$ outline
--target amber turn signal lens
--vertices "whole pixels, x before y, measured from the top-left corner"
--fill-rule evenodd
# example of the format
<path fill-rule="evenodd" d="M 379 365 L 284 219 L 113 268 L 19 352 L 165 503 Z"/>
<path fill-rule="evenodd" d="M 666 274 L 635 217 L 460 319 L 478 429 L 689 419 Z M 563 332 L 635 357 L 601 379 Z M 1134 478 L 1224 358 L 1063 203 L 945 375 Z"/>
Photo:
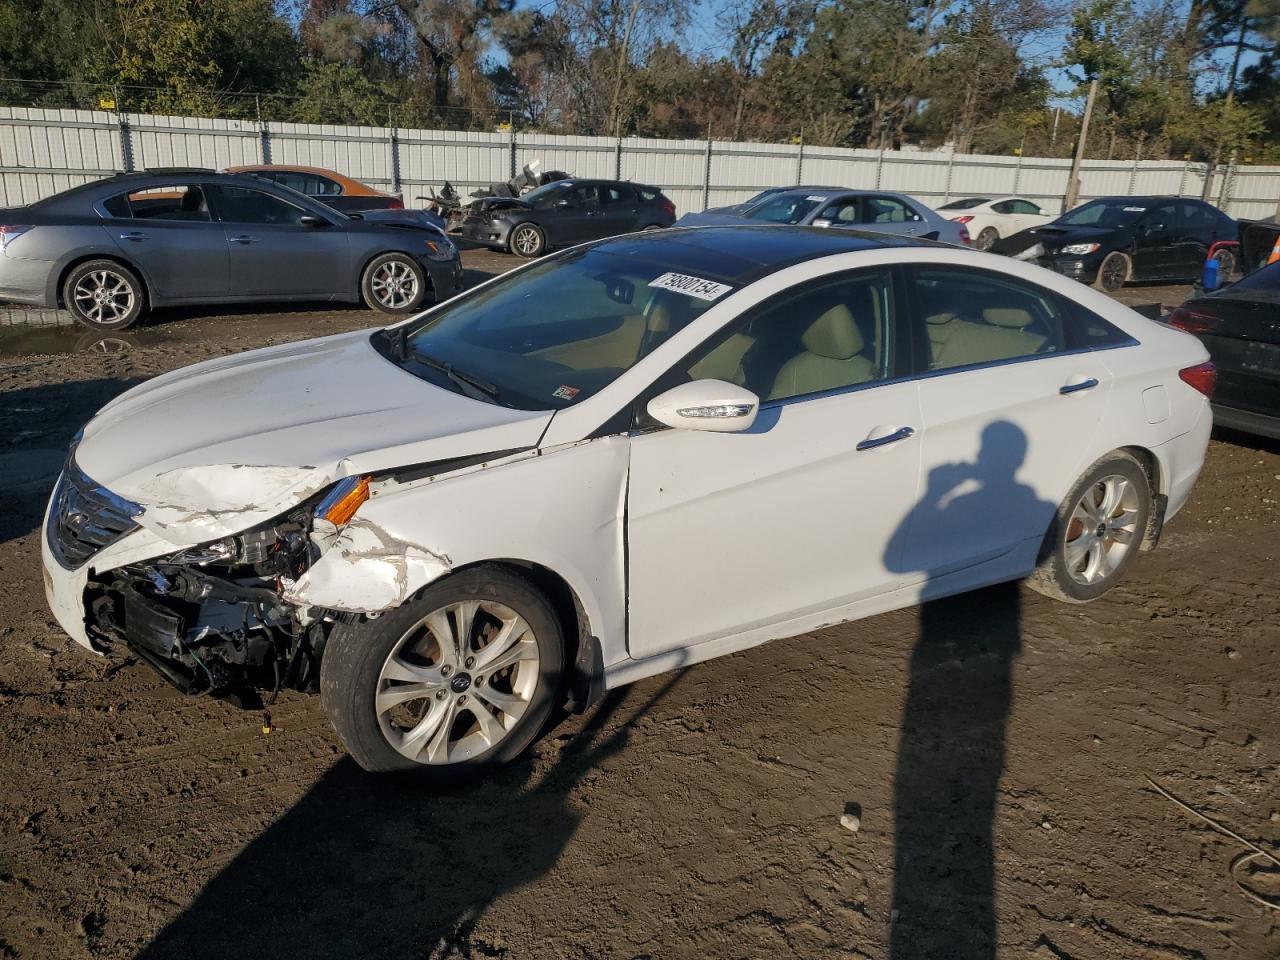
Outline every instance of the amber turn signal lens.
<path fill-rule="evenodd" d="M 345 525 L 352 519 L 360 506 L 369 499 L 369 476 L 349 478 L 339 482 L 317 508 L 317 516 L 337 526 Z"/>

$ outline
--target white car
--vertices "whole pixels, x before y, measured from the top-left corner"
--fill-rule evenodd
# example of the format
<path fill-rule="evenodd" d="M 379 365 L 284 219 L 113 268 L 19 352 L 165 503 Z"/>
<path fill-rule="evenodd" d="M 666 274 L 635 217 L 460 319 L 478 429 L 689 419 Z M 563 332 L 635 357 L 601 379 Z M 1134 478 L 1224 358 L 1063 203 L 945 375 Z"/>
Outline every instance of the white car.
<path fill-rule="evenodd" d="M 1038 205 L 1027 199 L 1015 196 L 996 197 L 973 197 L 957 199 L 938 208 L 938 212 L 949 219 L 965 226 L 973 240 L 974 247 L 979 250 L 988 251 L 997 240 L 1010 236 L 1022 230 L 1047 223 L 1054 219 L 1054 215 L 1046 213 Z"/>
<path fill-rule="evenodd" d="M 353 332 L 206 361 L 137 386 L 105 406 L 78 436 L 48 510 L 42 551 L 48 600 L 59 623 L 79 643 L 98 652 L 131 651 L 190 694 L 314 687 L 350 754 L 371 772 L 421 768 L 441 778 L 516 756 L 533 740 L 556 703 L 585 707 L 607 688 L 819 627 L 1018 577 L 1061 600 L 1090 601 L 1111 588 L 1187 500 L 1210 437 L 1212 368 L 1203 345 L 1064 277 L 1009 259 L 900 238 L 764 227 L 709 227 L 612 238 L 536 261 L 392 328 Z"/>

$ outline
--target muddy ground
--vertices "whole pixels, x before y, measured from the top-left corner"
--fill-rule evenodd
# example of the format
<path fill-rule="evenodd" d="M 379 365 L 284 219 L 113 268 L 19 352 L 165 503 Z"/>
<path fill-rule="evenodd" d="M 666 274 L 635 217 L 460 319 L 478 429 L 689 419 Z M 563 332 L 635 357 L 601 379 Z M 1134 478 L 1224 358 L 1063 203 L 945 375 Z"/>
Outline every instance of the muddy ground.
<path fill-rule="evenodd" d="M 1280 918 L 1237 893 L 1227 869 L 1240 848 L 1153 791 L 1147 776 L 1268 849 L 1280 842 L 1280 525 L 1280 446 L 1232 434 L 1215 438 L 1193 500 L 1120 589 L 1088 607 L 1057 604 L 1017 586 L 1001 587 L 776 643 L 617 691 L 589 714 L 557 725 L 519 762 L 489 780 L 441 796 L 363 775 L 342 753 L 313 696 L 283 694 L 267 737 L 256 716 L 221 702 L 184 700 L 143 667 L 90 657 L 59 632 L 43 605 L 36 531 L 51 477 L 74 430 L 110 397 L 144 378 L 204 358 L 375 322 L 359 309 L 218 314 L 176 313 L 118 343 L 81 342 L 75 329 L 0 333 L 0 957 L 850 958 L 1280 958 Z M 1183 291 L 1140 287 L 1125 300 L 1176 304 Z M 511 265 L 503 256 L 467 254 L 473 278 Z M 846 811 L 861 817 L 856 834 L 839 823 Z"/>

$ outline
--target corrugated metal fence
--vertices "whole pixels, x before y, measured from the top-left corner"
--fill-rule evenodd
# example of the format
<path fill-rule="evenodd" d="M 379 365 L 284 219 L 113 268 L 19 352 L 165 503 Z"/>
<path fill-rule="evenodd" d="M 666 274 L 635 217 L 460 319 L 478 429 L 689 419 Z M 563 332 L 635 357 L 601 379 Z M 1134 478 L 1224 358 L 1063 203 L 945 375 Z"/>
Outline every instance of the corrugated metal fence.
<path fill-rule="evenodd" d="M 589 137 L 507 132 L 484 133 L 265 122 L 127 114 L 101 111 L 0 107 L 0 205 L 24 204 L 71 186 L 120 171 L 173 166 L 220 167 L 261 162 L 314 165 L 334 169 L 376 186 L 403 191 L 411 207 L 418 196 L 448 180 L 461 190 L 509 178 L 523 163 L 540 158 L 544 170 L 563 169 L 576 175 L 629 179 L 662 187 L 683 212 L 739 201 L 768 186 L 805 183 L 893 190 L 911 194 L 936 207 L 954 197 L 1015 193 L 1035 200 L 1052 213 L 1060 211 L 1071 163 L 1064 159 L 971 155 L 929 151 L 890 151 L 716 141 Z M 1203 195 L 1205 164 L 1169 161 L 1086 161 L 1083 166 L 1081 200 L 1107 195 Z M 1208 198 L 1236 217 L 1265 217 L 1276 213 L 1280 199 L 1280 167 L 1220 166 L 1212 175 Z"/>

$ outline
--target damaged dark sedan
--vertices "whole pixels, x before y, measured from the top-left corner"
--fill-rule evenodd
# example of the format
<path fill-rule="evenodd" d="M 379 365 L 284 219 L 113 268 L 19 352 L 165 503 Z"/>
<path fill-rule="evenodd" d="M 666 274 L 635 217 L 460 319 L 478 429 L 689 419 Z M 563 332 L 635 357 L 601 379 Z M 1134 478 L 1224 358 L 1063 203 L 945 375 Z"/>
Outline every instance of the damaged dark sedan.
<path fill-rule="evenodd" d="M 535 258 L 553 249 L 632 232 L 670 227 L 676 220 L 676 206 L 656 187 L 614 180 L 585 180 L 574 178 L 547 183 L 520 197 L 485 197 L 472 204 L 462 225 L 462 239 L 499 251 L 512 253 L 525 258 Z"/>

